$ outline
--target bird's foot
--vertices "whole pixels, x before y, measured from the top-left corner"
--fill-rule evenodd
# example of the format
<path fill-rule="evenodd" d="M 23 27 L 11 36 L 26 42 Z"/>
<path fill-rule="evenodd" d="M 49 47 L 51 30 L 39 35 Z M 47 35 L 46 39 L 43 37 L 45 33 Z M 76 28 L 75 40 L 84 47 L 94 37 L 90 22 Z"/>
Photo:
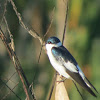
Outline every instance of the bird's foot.
<path fill-rule="evenodd" d="M 55 81 L 59 83 L 66 81 L 65 80 L 67 79 L 61 79 L 63 80 Z"/>

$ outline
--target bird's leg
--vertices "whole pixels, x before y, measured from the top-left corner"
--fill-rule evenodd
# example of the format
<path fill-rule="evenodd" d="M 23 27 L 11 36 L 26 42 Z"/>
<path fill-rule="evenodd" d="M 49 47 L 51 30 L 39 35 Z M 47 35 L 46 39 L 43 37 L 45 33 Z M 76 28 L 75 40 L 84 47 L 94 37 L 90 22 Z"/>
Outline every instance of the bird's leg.
<path fill-rule="evenodd" d="M 61 80 L 55 82 L 61 83 L 59 82 L 64 82 L 66 79 L 67 78 L 63 79 L 63 76 L 60 76 Z"/>

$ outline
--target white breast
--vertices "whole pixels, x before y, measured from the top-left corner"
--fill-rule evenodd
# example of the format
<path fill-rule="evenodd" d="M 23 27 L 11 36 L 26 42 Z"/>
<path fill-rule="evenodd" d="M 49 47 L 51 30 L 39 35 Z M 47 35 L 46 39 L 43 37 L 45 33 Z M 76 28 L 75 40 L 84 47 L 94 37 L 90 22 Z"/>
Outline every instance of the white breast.
<path fill-rule="evenodd" d="M 46 44 L 47 53 L 49 58 L 50 62 L 55 69 L 58 73 L 66 78 L 70 78 L 70 77 L 66 72 L 65 67 L 60 64 L 58 63 L 60 62 L 57 62 L 52 54 L 51 50 L 54 45 L 50 44 Z"/>

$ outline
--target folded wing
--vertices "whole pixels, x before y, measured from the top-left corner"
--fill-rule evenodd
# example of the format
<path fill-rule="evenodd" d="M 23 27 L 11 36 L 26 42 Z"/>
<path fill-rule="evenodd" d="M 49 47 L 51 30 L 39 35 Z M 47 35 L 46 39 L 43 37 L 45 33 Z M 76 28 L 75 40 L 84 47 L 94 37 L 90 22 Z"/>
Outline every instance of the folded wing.
<path fill-rule="evenodd" d="M 53 47 L 52 49 L 52 53 L 53 55 L 60 64 L 62 64 L 62 66 L 64 66 L 66 70 L 67 74 L 69 74 L 71 78 L 79 84 L 91 94 L 96 97 L 95 93 L 93 92 L 91 88 L 93 88 L 97 93 L 97 91 L 94 87 L 85 76 L 79 67 L 75 59 L 74 58 L 64 46 L 59 46 L 61 47 Z"/>

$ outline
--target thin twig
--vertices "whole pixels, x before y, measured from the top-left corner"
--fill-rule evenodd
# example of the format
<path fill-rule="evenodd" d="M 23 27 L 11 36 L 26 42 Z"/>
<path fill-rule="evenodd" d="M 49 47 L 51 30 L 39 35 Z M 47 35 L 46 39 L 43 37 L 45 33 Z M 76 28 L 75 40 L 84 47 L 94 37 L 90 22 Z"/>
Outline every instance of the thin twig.
<path fill-rule="evenodd" d="M 12 93 L 11 92 L 11 91 L 9 91 L 8 94 L 5 95 L 1 100 L 7 99 L 5 98 Z M 19 82 L 12 88 L 12 92 L 14 90 L 19 83 Z"/>
<path fill-rule="evenodd" d="M 43 40 L 42 42 L 42 39 L 37 32 L 33 29 L 31 29 L 25 25 L 22 19 L 21 15 L 17 10 L 17 8 L 14 3 L 13 0 L 10 0 L 11 3 L 13 7 L 13 9 L 15 12 L 19 20 L 19 24 L 27 31 L 29 31 L 27 32 L 35 38 L 39 39 L 39 40 L 42 45 Z"/>
<path fill-rule="evenodd" d="M 0 81 L 4 84 L 5 84 L 6 87 L 15 95 L 16 95 L 16 97 L 20 100 L 22 99 L 12 90 L 14 89 L 12 89 L 4 82 L 0 79 Z"/>
<path fill-rule="evenodd" d="M 52 11 L 52 16 L 49 27 L 48 28 L 44 36 L 44 40 L 49 31 L 52 25 L 53 21 L 54 14 L 55 8 L 55 6 Z"/>
<path fill-rule="evenodd" d="M 22 74 L 23 77 L 23 76 L 28 85 L 29 85 L 27 78 L 26 77 L 23 70 L 22 69 L 21 65 L 16 55 L 14 56 L 14 55 L 11 55 L 12 56 L 12 60 L 14 64 L 16 69 L 17 70 L 19 66 L 20 71 L 17 71 L 19 74 Z M 9 30 L 8 23 L 7 23 L 6 17 L 4 16 L 4 21 L 5 21 L 7 28 L 7 31 L 8 31 L 10 38 L 11 42 L 9 46 L 11 50 L 11 53 L 12 51 L 15 52 L 14 39 L 13 39 L 13 35 L 11 34 L 10 30 Z M 20 75 L 20 77 L 22 79 L 23 85 L 26 95 L 28 99 L 29 100 L 29 95 L 28 95 L 28 92 L 23 80 L 23 78 L 21 77 L 21 75 Z M 22 71 L 20 72 L 20 71 Z M 16 58 L 15 58 L 16 57 Z"/>
<path fill-rule="evenodd" d="M 11 47 L 13 51 L 15 52 L 15 46 L 14 45 L 13 35 L 11 33 L 8 26 L 5 16 L 4 19 L 7 26 L 7 29 L 10 36 L 10 39 L 11 39 Z M 28 87 L 28 89 L 30 85 L 29 84 L 28 80 L 27 79 L 26 76 L 25 76 L 24 71 L 22 70 L 22 67 L 21 67 L 20 63 L 17 58 L 17 63 L 19 63 L 18 66 L 20 67 L 21 72 L 25 80 L 25 81 Z M 36 100 L 35 96 L 34 96 L 34 93 L 29 89 L 32 97 L 32 96 L 33 100 Z M 16 65 L 16 60 L 14 56 L 12 56 L 12 60 L 13 60 L 15 66 Z M 28 92 L 27 92 L 27 97 L 29 99 L 29 97 L 28 97 Z M 20 65 L 20 66 L 19 65 Z"/>
<path fill-rule="evenodd" d="M 30 91 L 31 90 L 33 96 L 34 94 L 33 81 L 32 83 L 29 87 Z M 35 99 L 34 98 L 34 100 L 35 100 Z"/>
<path fill-rule="evenodd" d="M 2 17 L 0 24 L 1 27 L 3 20 L 3 19 L 5 15 L 7 10 L 6 11 L 7 3 L 8 0 L 6 0 L 4 6 L 4 11 Z"/>
<path fill-rule="evenodd" d="M 6 27 L 10 37 L 11 43 L 10 42 L 12 50 L 15 52 L 15 49 L 13 36 L 10 31 L 8 25 L 7 21 L 5 16 L 4 15 L 4 20 L 6 24 Z M 15 60 L 13 55 L 13 60 L 15 64 Z"/>
<path fill-rule="evenodd" d="M 52 85 L 49 96 L 48 100 L 51 100 L 51 98 L 54 88 L 57 76 L 57 71 L 54 75 Z"/>
<path fill-rule="evenodd" d="M 65 35 L 67 23 L 68 15 L 68 0 L 67 0 L 66 13 L 65 22 L 63 34 L 62 43 L 63 45 L 64 41 Z"/>
<path fill-rule="evenodd" d="M 13 39 L 13 37 L 13 36 L 10 31 L 8 25 L 7 21 L 5 16 L 3 17 L 6 24 L 6 27 L 9 34 L 11 41 Z M 13 44 L 14 46 L 14 40 L 13 40 Z M 14 48 L 13 50 L 15 51 Z M 12 37 L 12 38 L 11 39 L 11 37 Z M 12 42 L 11 42 L 11 43 L 12 43 Z M 12 46 L 12 47 L 13 47 L 13 46 Z"/>
<path fill-rule="evenodd" d="M 7 84 L 10 79 L 14 76 L 16 72 L 14 72 L 7 80 L 5 83 Z M 0 89 L 0 93 L 1 91 L 2 90 L 4 86 L 3 85 Z"/>
<path fill-rule="evenodd" d="M 75 82 L 73 81 L 74 84 L 76 88 L 82 99 L 83 100 L 85 99 L 83 97 L 77 86 Z"/>

